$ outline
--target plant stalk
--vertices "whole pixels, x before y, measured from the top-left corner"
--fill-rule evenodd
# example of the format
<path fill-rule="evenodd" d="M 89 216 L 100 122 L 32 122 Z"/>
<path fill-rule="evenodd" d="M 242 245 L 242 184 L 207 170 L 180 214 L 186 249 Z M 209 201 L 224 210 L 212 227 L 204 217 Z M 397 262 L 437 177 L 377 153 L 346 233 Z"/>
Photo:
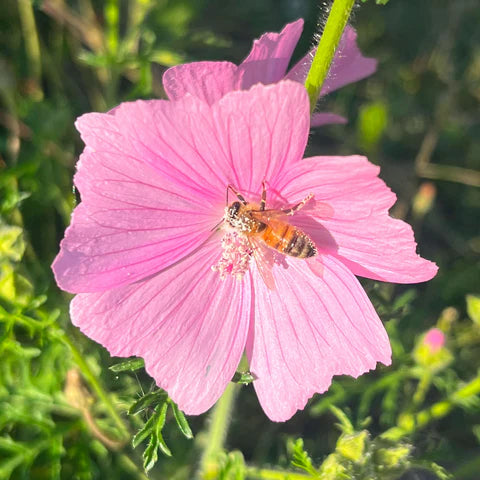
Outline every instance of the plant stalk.
<path fill-rule="evenodd" d="M 355 0 L 334 0 L 322 35 L 308 74 L 305 82 L 305 86 L 309 95 L 311 111 L 313 113 L 324 82 L 326 78 L 335 53 L 355 2 Z"/>

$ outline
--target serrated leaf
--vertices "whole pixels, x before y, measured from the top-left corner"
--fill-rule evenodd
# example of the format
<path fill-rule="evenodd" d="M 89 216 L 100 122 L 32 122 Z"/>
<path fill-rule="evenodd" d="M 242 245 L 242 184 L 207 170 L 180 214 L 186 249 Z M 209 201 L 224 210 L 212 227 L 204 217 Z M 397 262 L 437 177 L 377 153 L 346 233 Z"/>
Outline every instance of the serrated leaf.
<path fill-rule="evenodd" d="M 171 405 L 176 422 L 180 430 L 185 437 L 189 439 L 193 438 L 193 433 L 184 414 L 174 402 L 170 400 L 170 405 Z"/>
<path fill-rule="evenodd" d="M 164 402 L 167 398 L 167 393 L 161 389 L 151 392 L 145 395 L 138 400 L 129 408 L 128 413 L 130 415 L 134 415 L 142 411 L 152 404 L 159 404 Z"/>
<path fill-rule="evenodd" d="M 143 466 L 145 471 L 148 472 L 154 466 L 158 459 L 158 455 L 157 451 L 158 447 L 158 442 L 154 433 L 150 439 L 149 443 L 143 454 L 143 459 L 144 461 Z"/>
<path fill-rule="evenodd" d="M 156 409 L 152 415 L 141 429 L 135 435 L 132 440 L 132 444 L 133 448 L 135 448 L 154 431 L 161 411 Z"/>
<path fill-rule="evenodd" d="M 133 440 L 133 444 L 134 448 L 144 439 L 150 434 L 150 437 L 148 445 L 143 454 L 144 466 L 145 471 L 147 472 L 154 466 L 158 459 L 158 455 L 157 450 L 160 449 L 164 455 L 171 456 L 172 454 L 162 435 L 162 430 L 165 424 L 166 417 L 168 406 L 168 402 L 165 401 L 162 405 L 157 405 L 155 412 L 141 431 L 137 433 Z"/>
<path fill-rule="evenodd" d="M 135 371 L 140 369 L 144 367 L 144 360 L 141 358 L 133 358 L 135 359 L 130 359 L 116 364 L 109 367 L 110 370 L 116 373 L 118 372 L 127 371 Z"/>
<path fill-rule="evenodd" d="M 318 474 L 317 470 L 314 468 L 311 460 L 308 453 L 304 449 L 303 438 L 298 438 L 293 445 L 292 459 L 291 462 L 292 466 L 302 469 L 314 476 Z"/>

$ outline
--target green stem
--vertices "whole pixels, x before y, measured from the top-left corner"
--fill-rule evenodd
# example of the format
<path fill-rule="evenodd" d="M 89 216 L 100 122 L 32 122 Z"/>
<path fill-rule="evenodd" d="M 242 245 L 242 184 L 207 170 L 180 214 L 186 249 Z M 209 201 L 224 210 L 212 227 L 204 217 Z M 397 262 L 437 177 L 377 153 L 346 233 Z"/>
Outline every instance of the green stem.
<path fill-rule="evenodd" d="M 355 0 L 334 0 L 322 35 L 305 83 L 306 88 L 310 99 L 311 112 L 313 112 L 323 84 L 326 78 L 336 50 L 355 2 Z"/>
<path fill-rule="evenodd" d="M 399 440 L 404 437 L 409 435 L 415 431 L 424 427 L 432 421 L 440 419 L 446 416 L 457 405 L 461 404 L 467 399 L 480 395 L 480 377 L 476 377 L 471 381 L 451 395 L 448 399 L 441 401 L 435 403 L 429 407 L 414 414 L 407 414 L 401 415 L 402 419 L 399 425 L 391 428 L 380 436 L 394 440 Z"/>
<path fill-rule="evenodd" d="M 229 383 L 224 393 L 215 406 L 210 418 L 210 426 L 207 434 L 206 443 L 206 447 L 203 454 L 199 470 L 199 478 L 204 479 L 212 479 L 217 478 L 217 455 L 223 451 L 226 437 L 231 417 L 231 413 L 236 395 L 239 389 L 238 385 L 233 383 Z"/>
<path fill-rule="evenodd" d="M 18 0 L 18 5 L 20 21 L 25 43 L 25 49 L 29 62 L 28 61 L 32 76 L 35 81 L 36 93 L 39 97 L 40 100 L 43 96 L 41 89 L 41 66 L 40 45 L 35 20 L 31 0 Z"/>
<path fill-rule="evenodd" d="M 81 353 L 68 336 L 63 332 L 57 333 L 58 337 L 69 347 L 76 362 L 86 380 L 95 392 L 98 397 L 104 404 L 109 415 L 120 431 L 122 436 L 122 440 L 129 438 L 130 434 L 124 422 L 116 410 L 116 409 L 108 395 L 102 387 L 86 361 L 84 359 Z"/>
<path fill-rule="evenodd" d="M 417 407 L 422 404 L 429 389 L 431 384 L 432 379 L 432 375 L 429 371 L 425 371 L 420 379 L 415 392 L 412 399 L 413 407 Z"/>

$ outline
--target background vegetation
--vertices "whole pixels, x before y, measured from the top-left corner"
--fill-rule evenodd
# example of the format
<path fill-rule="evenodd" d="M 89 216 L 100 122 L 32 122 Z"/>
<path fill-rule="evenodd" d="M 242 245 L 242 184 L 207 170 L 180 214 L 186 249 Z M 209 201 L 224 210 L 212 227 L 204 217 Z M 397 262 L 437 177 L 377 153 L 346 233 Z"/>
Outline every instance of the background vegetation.
<path fill-rule="evenodd" d="M 425 285 L 401 286 L 363 282 L 388 328 L 394 351 L 393 365 L 357 379 L 337 378 L 328 393 L 313 398 L 306 409 L 285 423 L 270 423 L 261 410 L 251 386 L 229 388 L 237 397 L 228 432 L 203 416 L 189 418 L 190 426 L 138 364 L 119 365 L 104 349 L 81 335 L 68 321 L 69 296 L 56 289 L 50 268 L 77 197 L 71 186 L 75 162 L 83 146 L 72 124 L 77 116 L 87 111 L 104 111 L 127 99 L 162 97 L 161 74 L 170 65 L 193 60 L 226 59 L 239 63 L 248 53 L 252 40 L 266 31 L 279 31 L 284 24 L 301 16 L 306 19 L 305 31 L 296 53 L 297 59 L 308 49 L 324 15 L 324 2 L 297 0 L 3 0 L 0 15 L 0 479 L 144 479 L 143 463 L 152 479 L 191 479 L 200 471 L 203 478 L 325 479 L 377 479 L 480 478 L 480 300 L 479 295 L 480 115 L 480 10 L 475 0 L 441 1 L 392 0 L 384 7 L 371 1 L 358 5 L 352 18 L 363 52 L 380 60 L 375 76 L 341 90 L 322 101 L 321 109 L 347 115 L 349 125 L 324 127 L 311 134 L 310 149 L 317 154 L 363 153 L 382 167 L 382 176 L 400 198 L 391 213 L 413 224 L 421 254 L 441 266 L 437 277 Z M 446 345 L 434 354 L 422 343 L 424 333 L 435 325 L 446 334 Z"/>

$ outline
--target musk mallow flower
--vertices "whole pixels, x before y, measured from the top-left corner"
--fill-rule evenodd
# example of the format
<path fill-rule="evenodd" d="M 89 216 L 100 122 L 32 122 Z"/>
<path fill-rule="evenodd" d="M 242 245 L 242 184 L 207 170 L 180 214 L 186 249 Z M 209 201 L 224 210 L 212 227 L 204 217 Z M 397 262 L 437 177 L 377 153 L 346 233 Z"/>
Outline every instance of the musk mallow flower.
<path fill-rule="evenodd" d="M 416 246 L 410 226 L 387 215 L 396 197 L 378 176 L 379 169 L 362 156 L 302 158 L 310 128 L 309 100 L 304 86 L 289 80 L 270 85 L 257 84 L 247 91 L 232 91 L 213 103 L 188 95 L 177 101 L 154 100 L 123 103 L 110 114 L 90 113 L 78 118 L 76 125 L 86 146 L 80 158 L 74 180 L 81 196 L 53 267 L 57 283 L 63 289 L 76 294 L 70 308 L 72 322 L 115 356 L 143 356 L 147 371 L 187 414 L 202 414 L 215 403 L 234 374 L 245 351 L 259 400 L 269 418 L 278 422 L 290 418 L 315 393 L 327 390 L 334 375 L 358 376 L 380 363 L 390 364 L 391 350 L 385 329 L 355 275 L 391 282 L 422 282 L 435 276 L 437 266 L 415 254 Z M 306 259 L 284 255 L 264 245 L 261 252 L 254 252 L 244 229 L 229 223 L 236 195 L 229 191 L 229 207 L 225 204 L 228 185 L 259 209 L 264 184 L 267 209 L 287 209 L 307 199 L 303 207 L 285 219 L 312 240 L 317 254 Z"/>
<path fill-rule="evenodd" d="M 267 32 L 255 41 L 249 54 L 239 66 L 229 62 L 214 62 L 210 61 L 196 62 L 171 67 L 163 75 L 163 85 L 168 97 L 172 100 L 178 100 L 188 93 L 213 104 L 226 93 L 233 90 L 247 90 L 256 83 L 271 84 L 286 78 L 304 84 L 316 49 L 312 50 L 291 69 L 287 72 L 290 61 L 303 29 L 303 20 L 300 19 L 286 25 L 280 33 Z M 357 34 L 354 28 L 347 25 L 341 39 L 333 60 L 328 76 L 325 81 L 320 94 L 321 97 L 342 87 L 371 75 L 376 70 L 377 60 L 363 57 L 356 43 Z M 314 113 L 310 124 L 315 127 L 327 124 L 347 123 L 345 117 L 332 113 Z"/>

